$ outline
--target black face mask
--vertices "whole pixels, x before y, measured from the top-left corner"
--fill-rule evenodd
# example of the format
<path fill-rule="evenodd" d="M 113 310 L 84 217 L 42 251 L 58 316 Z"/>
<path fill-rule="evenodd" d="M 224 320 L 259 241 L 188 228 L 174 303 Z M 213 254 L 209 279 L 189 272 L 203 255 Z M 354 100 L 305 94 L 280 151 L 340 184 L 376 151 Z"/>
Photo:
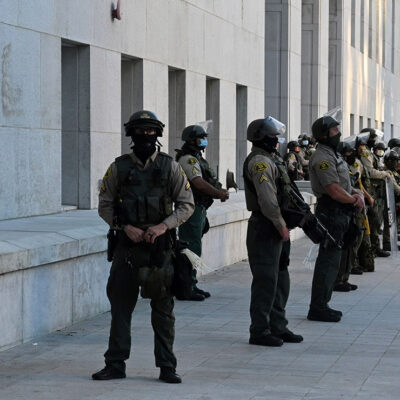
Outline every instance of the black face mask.
<path fill-rule="evenodd" d="M 325 144 L 330 147 L 336 152 L 339 144 L 340 142 L 341 133 L 339 132 L 338 134 L 334 136 L 330 136 L 326 139 L 326 143 Z"/>
<path fill-rule="evenodd" d="M 139 134 L 137 135 L 132 135 L 132 140 L 134 144 L 132 148 L 135 153 L 143 163 L 156 151 L 156 144 L 158 136 L 154 135 Z"/>
<path fill-rule="evenodd" d="M 355 154 L 352 154 L 348 156 L 345 159 L 346 161 L 350 166 L 354 164 L 356 159 L 356 158 Z"/>
<path fill-rule="evenodd" d="M 254 143 L 256 146 L 261 148 L 268 152 L 276 152 L 276 147 L 278 142 L 278 138 L 276 137 L 271 138 L 267 137 L 264 140 L 257 142 Z"/>

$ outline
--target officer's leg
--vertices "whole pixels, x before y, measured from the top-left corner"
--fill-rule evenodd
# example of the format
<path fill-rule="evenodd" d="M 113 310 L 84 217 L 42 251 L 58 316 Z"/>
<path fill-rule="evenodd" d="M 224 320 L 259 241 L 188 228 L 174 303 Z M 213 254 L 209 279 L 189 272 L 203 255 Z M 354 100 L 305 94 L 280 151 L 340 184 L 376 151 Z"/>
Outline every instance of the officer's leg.
<path fill-rule="evenodd" d="M 277 284 L 279 269 L 279 260 L 282 248 L 282 241 L 278 238 L 272 236 L 271 228 L 260 220 L 255 220 L 251 218 L 248 224 L 247 237 L 246 241 L 250 266 L 253 277 L 251 288 L 251 295 L 250 314 L 251 318 L 250 335 L 253 337 L 260 337 L 270 333 L 270 316 L 276 293 Z"/>
<path fill-rule="evenodd" d="M 390 232 L 389 222 L 388 209 L 386 201 L 385 202 L 384 207 L 383 218 L 383 222 L 384 226 L 383 231 L 383 250 L 387 251 L 391 251 L 391 247 Z"/>
<path fill-rule="evenodd" d="M 179 238 L 180 240 L 188 242 L 188 248 L 200 257 L 202 253 L 202 232 L 204 227 L 205 219 L 205 208 L 196 204 L 194 212 L 190 218 L 183 224 L 179 228 Z"/>
<path fill-rule="evenodd" d="M 290 240 L 283 243 L 279 263 L 279 269 L 276 294 L 270 316 L 271 331 L 275 334 L 286 332 L 288 322 L 285 316 L 285 311 L 290 289 L 290 279 L 288 270 L 290 250 Z"/>
<path fill-rule="evenodd" d="M 379 231 L 380 226 L 379 223 L 379 218 L 377 214 L 379 212 L 379 208 L 377 204 L 378 200 L 377 200 L 373 207 L 370 207 L 368 211 L 368 216 L 370 227 L 370 240 L 372 249 L 375 254 L 380 248 Z"/>
<path fill-rule="evenodd" d="M 370 239 L 370 235 L 365 234 L 364 233 L 362 242 L 358 251 L 358 256 L 360 265 L 364 272 L 372 272 L 375 270 L 374 257 L 374 252 L 372 248 Z"/>
<path fill-rule="evenodd" d="M 151 305 L 152 309 L 151 320 L 154 332 L 154 350 L 156 365 L 158 367 L 167 367 L 176 368 L 177 362 L 176 358 L 173 352 L 173 346 L 175 333 L 174 329 L 175 321 L 175 317 L 173 311 L 174 305 L 174 301 L 172 297 L 168 297 L 158 300 L 151 300 Z"/>
<path fill-rule="evenodd" d="M 354 243 L 349 249 L 349 263 L 350 273 L 355 273 L 360 274 L 362 273 L 361 268 L 359 263 L 358 252 L 364 237 L 365 231 L 361 231 L 360 235 L 359 235 Z M 361 228 L 364 226 L 360 225 L 358 226 Z"/>
<path fill-rule="evenodd" d="M 125 371 L 125 360 L 129 358 L 131 346 L 131 318 L 138 296 L 138 285 L 135 271 L 127 264 L 126 260 L 127 250 L 120 245 L 115 252 L 113 261 L 107 286 L 107 293 L 111 306 L 111 325 L 108 350 L 104 353 L 106 365 L 110 365 L 122 371 Z"/>

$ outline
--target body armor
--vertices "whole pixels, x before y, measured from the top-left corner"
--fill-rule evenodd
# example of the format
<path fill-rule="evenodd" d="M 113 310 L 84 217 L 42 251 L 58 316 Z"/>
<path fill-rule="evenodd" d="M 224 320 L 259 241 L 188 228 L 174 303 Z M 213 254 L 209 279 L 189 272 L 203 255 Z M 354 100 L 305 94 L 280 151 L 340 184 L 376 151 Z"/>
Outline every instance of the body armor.
<path fill-rule="evenodd" d="M 129 155 L 123 155 L 115 160 L 118 176 L 118 195 L 116 201 L 118 221 L 121 225 L 130 224 L 145 230 L 148 226 L 159 224 L 168 216 L 172 214 L 172 200 L 170 190 L 168 183 L 171 167 L 172 158 L 166 154 L 159 152 L 151 166 L 145 170 L 138 170 Z"/>

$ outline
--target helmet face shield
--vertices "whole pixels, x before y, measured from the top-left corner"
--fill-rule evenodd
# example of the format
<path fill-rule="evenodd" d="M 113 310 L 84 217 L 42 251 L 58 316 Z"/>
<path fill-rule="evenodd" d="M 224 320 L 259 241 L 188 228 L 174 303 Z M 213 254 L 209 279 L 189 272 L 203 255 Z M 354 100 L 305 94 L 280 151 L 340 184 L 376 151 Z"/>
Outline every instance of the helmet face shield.
<path fill-rule="evenodd" d="M 262 129 L 263 130 L 264 130 L 268 127 L 268 133 L 270 134 L 275 131 L 275 135 L 284 135 L 286 132 L 286 128 L 285 124 L 284 124 L 278 120 L 270 116 L 269 116 L 264 119 L 264 123 Z"/>

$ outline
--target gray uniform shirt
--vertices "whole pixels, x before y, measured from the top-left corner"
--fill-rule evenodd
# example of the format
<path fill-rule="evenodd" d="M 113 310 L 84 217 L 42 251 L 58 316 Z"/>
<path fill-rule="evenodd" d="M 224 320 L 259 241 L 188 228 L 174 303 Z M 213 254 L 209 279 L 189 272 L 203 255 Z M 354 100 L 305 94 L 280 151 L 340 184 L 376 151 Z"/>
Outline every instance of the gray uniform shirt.
<path fill-rule="evenodd" d="M 181 156 L 178 161 L 181 166 L 186 174 L 187 177 L 189 181 L 191 181 L 195 178 L 197 177 L 201 177 L 202 179 L 202 174 L 200 164 L 196 157 L 193 156 L 189 154 L 188 154 Z"/>
<path fill-rule="evenodd" d="M 362 163 L 364 167 L 369 173 L 371 179 L 385 179 L 386 177 L 386 172 L 374 168 L 374 162 L 373 164 L 374 159 L 372 154 L 368 149 L 364 150 L 360 157 Z"/>
<path fill-rule="evenodd" d="M 173 213 L 166 218 L 163 222 L 167 225 L 168 229 L 174 229 L 186 221 L 192 214 L 194 210 L 194 200 L 190 185 L 184 172 L 177 162 L 172 161 L 169 186 L 170 185 L 172 189 L 172 197 L 175 207 Z M 98 211 L 101 218 L 113 228 L 114 206 L 114 200 L 117 195 L 118 180 L 117 175 L 117 167 L 113 161 L 103 178 L 99 196 L 99 202 Z M 152 156 L 147 159 L 144 166 L 141 160 L 133 153 L 129 154 L 138 171 L 148 169 L 154 161 L 157 155 L 156 151 Z"/>
<path fill-rule="evenodd" d="M 278 231 L 281 231 L 286 225 L 286 224 L 281 214 L 280 208 L 278 203 L 276 181 L 280 177 L 279 172 L 273 160 L 266 156 L 262 155 L 255 155 L 248 164 L 248 177 L 252 182 L 256 190 L 258 203 L 260 207 L 262 214 L 272 222 Z M 258 148 L 253 147 L 252 151 Z"/>
<path fill-rule="evenodd" d="M 331 147 L 319 143 L 317 149 L 312 155 L 310 159 L 310 177 L 312 189 L 316 197 L 318 198 L 327 193 L 325 189 L 328 185 L 335 183 L 339 184 L 342 188 L 350 194 L 352 193 L 351 183 L 348 166 L 340 156 L 337 156 Z"/>

